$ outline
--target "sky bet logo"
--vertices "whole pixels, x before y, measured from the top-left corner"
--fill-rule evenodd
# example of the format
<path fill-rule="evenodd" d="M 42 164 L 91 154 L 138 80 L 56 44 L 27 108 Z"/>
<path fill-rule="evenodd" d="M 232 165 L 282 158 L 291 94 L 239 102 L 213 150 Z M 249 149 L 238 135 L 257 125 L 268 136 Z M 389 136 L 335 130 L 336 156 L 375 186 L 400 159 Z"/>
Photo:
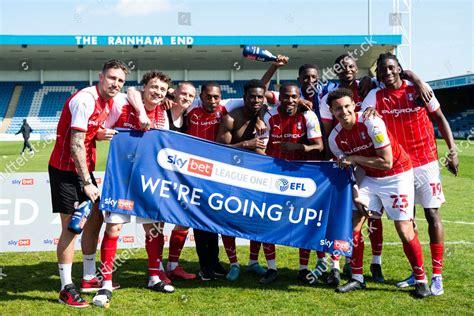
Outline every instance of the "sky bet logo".
<path fill-rule="evenodd" d="M 27 178 L 23 179 L 15 179 L 11 181 L 12 184 L 17 185 L 34 185 L 34 179 L 30 178 Z"/>
<path fill-rule="evenodd" d="M 305 184 L 300 182 L 290 182 L 286 179 L 284 178 L 280 178 L 276 180 L 275 185 L 275 186 L 279 191 L 284 192 L 288 190 L 289 189 L 293 191 L 306 191 L 305 186 Z"/>
<path fill-rule="evenodd" d="M 11 246 L 27 247 L 31 245 L 31 240 L 29 239 L 19 239 L 18 241 L 14 240 L 12 240 L 8 241 L 8 245 Z"/>
<path fill-rule="evenodd" d="M 200 160 L 192 158 L 189 159 L 189 164 L 187 159 L 181 158 L 177 155 L 168 155 L 167 158 L 167 162 L 178 167 L 180 169 L 188 165 L 187 169 L 189 172 L 198 174 L 210 177 L 212 174 L 213 164 Z"/>

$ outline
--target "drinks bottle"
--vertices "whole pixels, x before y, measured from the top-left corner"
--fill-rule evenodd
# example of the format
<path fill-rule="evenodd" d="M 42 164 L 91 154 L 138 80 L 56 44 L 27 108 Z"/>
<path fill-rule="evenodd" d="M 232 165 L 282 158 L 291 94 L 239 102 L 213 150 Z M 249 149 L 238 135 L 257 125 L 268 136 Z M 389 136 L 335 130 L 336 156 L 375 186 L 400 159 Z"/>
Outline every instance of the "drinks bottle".
<path fill-rule="evenodd" d="M 67 228 L 68 228 L 68 230 L 75 234 L 80 234 L 82 231 L 86 222 L 89 218 L 91 214 L 93 203 L 88 198 L 87 200 L 83 202 L 76 207 L 69 224 Z"/>
<path fill-rule="evenodd" d="M 267 50 L 259 47 L 253 46 L 245 46 L 243 50 L 243 56 L 249 59 L 254 60 L 262 61 L 263 62 L 274 61 L 278 58 L 277 57 Z"/>

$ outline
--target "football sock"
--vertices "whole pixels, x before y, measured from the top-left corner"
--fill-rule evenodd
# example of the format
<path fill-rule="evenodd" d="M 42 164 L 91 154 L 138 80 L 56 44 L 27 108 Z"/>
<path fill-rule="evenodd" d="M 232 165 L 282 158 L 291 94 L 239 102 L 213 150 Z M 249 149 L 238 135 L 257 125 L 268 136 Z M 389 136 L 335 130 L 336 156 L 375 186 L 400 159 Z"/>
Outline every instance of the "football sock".
<path fill-rule="evenodd" d="M 157 276 L 159 271 L 161 262 L 160 263 L 159 257 L 158 255 L 160 246 L 160 242 L 164 242 L 164 239 L 159 237 L 164 235 L 157 235 L 159 236 L 146 235 L 145 240 L 146 238 L 145 247 L 148 257 L 148 265 L 149 275 L 150 277 Z"/>
<path fill-rule="evenodd" d="M 61 290 L 63 290 L 65 286 L 72 283 L 72 277 L 71 273 L 72 269 L 72 263 L 66 264 L 61 264 L 59 263 L 58 265 L 60 278 L 61 280 Z"/>
<path fill-rule="evenodd" d="M 250 243 L 250 258 L 249 265 L 251 260 L 253 262 L 258 262 L 259 251 L 260 251 L 261 246 L 261 242 L 259 242 L 251 240 Z"/>
<path fill-rule="evenodd" d="M 299 269 L 302 270 L 307 269 L 308 264 L 311 250 L 299 248 L 299 263 L 300 265 Z"/>
<path fill-rule="evenodd" d="M 88 255 L 83 255 L 83 279 L 88 281 L 96 277 L 96 253 Z"/>
<path fill-rule="evenodd" d="M 422 250 L 421 245 L 419 241 L 417 235 L 408 243 L 403 243 L 403 248 L 406 255 L 411 265 L 413 273 L 417 282 L 426 282 L 425 275 Z"/>
<path fill-rule="evenodd" d="M 168 264 L 168 270 L 173 270 L 178 266 L 179 258 L 185 243 L 188 234 L 188 230 L 173 230 L 170 237 L 169 249 Z"/>
<path fill-rule="evenodd" d="M 237 258 L 236 251 L 235 237 L 234 237 L 222 235 L 222 239 L 225 249 L 226 253 L 231 264 L 236 263 L 238 262 Z"/>
<path fill-rule="evenodd" d="M 381 256 L 373 255 L 372 258 L 372 264 L 377 264 L 381 265 L 382 264 L 382 260 Z"/>
<path fill-rule="evenodd" d="M 331 256 L 330 263 L 330 268 L 331 270 L 335 269 L 340 270 L 339 258 L 336 260 L 334 260 L 333 256 Z"/>
<path fill-rule="evenodd" d="M 363 266 L 364 244 L 364 240 L 361 231 L 353 231 L 353 252 L 351 260 L 351 263 L 352 275 L 356 274 L 357 275 L 363 275 Z"/>
<path fill-rule="evenodd" d="M 442 273 L 443 256 L 444 250 L 444 244 L 438 244 L 430 243 L 431 256 L 432 260 L 432 269 L 433 275 L 441 275 Z"/>
<path fill-rule="evenodd" d="M 103 281 L 112 280 L 113 267 L 117 249 L 118 236 L 112 237 L 105 233 L 101 246 L 101 272 L 103 276 Z"/>

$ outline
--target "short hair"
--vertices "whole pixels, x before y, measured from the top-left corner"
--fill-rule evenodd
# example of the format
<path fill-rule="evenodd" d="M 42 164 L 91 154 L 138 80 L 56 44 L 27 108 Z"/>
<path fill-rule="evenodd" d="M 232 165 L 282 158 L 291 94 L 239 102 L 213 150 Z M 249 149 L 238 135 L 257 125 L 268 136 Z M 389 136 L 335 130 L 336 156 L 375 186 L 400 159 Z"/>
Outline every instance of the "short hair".
<path fill-rule="evenodd" d="M 201 89 L 201 93 L 208 88 L 213 87 L 215 87 L 219 89 L 220 91 L 221 89 L 221 88 L 220 84 L 214 81 L 207 81 L 209 82 L 205 82 L 202 86 Z"/>
<path fill-rule="evenodd" d="M 346 53 L 344 54 L 343 54 L 337 57 L 334 63 L 335 65 L 340 64 L 341 64 L 341 62 L 347 58 L 349 58 L 355 61 L 356 61 L 355 58 Z"/>
<path fill-rule="evenodd" d="M 301 75 L 305 70 L 310 69 L 315 69 L 317 72 L 319 76 L 320 72 L 320 71 L 318 67 L 314 64 L 304 64 L 300 66 L 298 71 L 298 75 L 301 76 Z"/>
<path fill-rule="evenodd" d="M 171 86 L 172 85 L 172 81 L 170 77 L 166 74 L 162 72 L 155 70 L 145 73 L 142 77 L 142 79 L 140 83 L 143 85 L 145 85 L 151 80 L 155 78 L 159 79 L 159 80 L 168 84 L 168 86 Z"/>
<path fill-rule="evenodd" d="M 102 73 L 104 73 L 109 69 L 113 68 L 114 69 L 122 69 L 127 76 L 129 74 L 129 70 L 127 66 L 122 60 L 116 59 L 111 59 L 106 62 L 105 62 L 103 66 Z"/>
<path fill-rule="evenodd" d="M 327 102 L 326 103 L 330 106 L 328 107 L 332 107 L 332 103 L 333 101 L 344 97 L 349 97 L 353 102 L 353 94 L 351 90 L 343 88 L 338 88 L 329 93 L 327 98 Z"/>
<path fill-rule="evenodd" d="M 378 71 L 379 65 L 381 65 L 385 60 L 390 59 L 396 61 L 401 70 L 401 73 L 403 73 L 403 69 L 399 61 L 395 55 L 390 52 L 386 52 L 388 53 L 384 53 L 380 54 L 376 62 L 376 71 L 378 76 Z"/>
<path fill-rule="evenodd" d="M 282 94 L 284 89 L 288 87 L 296 87 L 299 91 L 299 87 L 296 83 L 290 82 L 286 82 L 282 84 L 281 85 L 279 91 L 280 94 Z"/>
<path fill-rule="evenodd" d="M 246 94 L 247 93 L 249 89 L 256 88 L 260 88 L 266 91 L 266 87 L 264 83 L 260 80 L 256 79 L 252 79 L 252 80 L 247 81 L 244 86 L 244 94 Z"/>
<path fill-rule="evenodd" d="M 191 86 L 195 89 L 196 89 L 195 85 L 190 81 L 182 81 L 178 83 L 177 89 L 181 88 L 182 86 L 187 85 Z"/>

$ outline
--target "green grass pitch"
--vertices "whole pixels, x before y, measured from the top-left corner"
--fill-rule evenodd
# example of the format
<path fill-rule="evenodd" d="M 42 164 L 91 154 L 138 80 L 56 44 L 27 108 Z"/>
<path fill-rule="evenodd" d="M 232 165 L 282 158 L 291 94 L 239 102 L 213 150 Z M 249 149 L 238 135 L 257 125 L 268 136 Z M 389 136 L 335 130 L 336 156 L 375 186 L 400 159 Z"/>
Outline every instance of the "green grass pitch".
<path fill-rule="evenodd" d="M 114 292 L 111 308 L 104 310 L 93 307 L 80 311 L 84 314 L 253 314 L 423 314 L 472 314 L 474 307 L 474 279 L 471 274 L 474 269 L 474 214 L 471 203 L 474 186 L 474 147 L 466 141 L 460 143 L 460 174 L 456 178 L 443 169 L 443 184 L 447 202 L 441 210 L 445 226 L 446 244 L 443 275 L 446 295 L 420 300 L 415 299 L 409 295 L 409 289 L 397 289 L 394 284 L 409 275 L 410 269 L 391 222 L 384 219 L 383 271 L 386 279 L 385 285 L 372 283 L 368 269 L 371 259 L 369 242 L 366 237 L 365 272 L 368 290 L 341 295 L 323 284 L 311 287 L 299 283 L 296 279 L 298 264 L 298 249 L 281 246 L 277 247 L 277 262 L 280 277 L 276 283 L 265 287 L 258 284 L 258 279 L 245 272 L 249 252 L 247 247 L 238 247 L 238 256 L 242 266 L 241 278 L 233 283 L 222 280 L 204 284 L 199 281 L 175 281 L 176 292 L 168 295 L 152 292 L 146 289 L 146 252 L 142 249 L 134 251 L 131 257 L 114 275 L 114 281 L 119 282 L 123 288 Z M 33 253 L 0 253 L 0 267 L 4 276 L 0 278 L 0 314 L 71 314 L 77 311 L 57 303 L 59 282 L 55 252 L 37 252 Z M 29 159 L 16 172 L 46 171 L 52 145 L 40 141 L 34 143 L 38 150 L 33 157 L 26 155 Z M 0 142 L 0 172 L 4 173 L 7 166 L 17 159 L 22 146 L 22 142 Z M 431 268 L 426 221 L 422 215 L 422 210 L 418 209 L 418 221 L 424 253 L 426 270 L 431 276 Z M 197 257 L 193 248 L 186 248 L 182 255 L 182 265 L 189 271 L 198 271 Z M 104 170 L 109 143 L 98 143 L 98 170 Z M 82 254 L 77 250 L 73 272 L 74 280 L 78 286 L 82 273 Z M 443 142 L 438 142 L 441 157 L 447 151 Z M 316 255 L 312 251 L 310 265 L 314 267 Z M 221 261 L 227 263 L 225 252 L 221 248 Z M 85 299 L 91 303 L 92 295 L 84 295 Z M 265 264 L 263 253 L 260 253 L 260 263 Z M 163 257 L 167 259 L 167 249 Z"/>

